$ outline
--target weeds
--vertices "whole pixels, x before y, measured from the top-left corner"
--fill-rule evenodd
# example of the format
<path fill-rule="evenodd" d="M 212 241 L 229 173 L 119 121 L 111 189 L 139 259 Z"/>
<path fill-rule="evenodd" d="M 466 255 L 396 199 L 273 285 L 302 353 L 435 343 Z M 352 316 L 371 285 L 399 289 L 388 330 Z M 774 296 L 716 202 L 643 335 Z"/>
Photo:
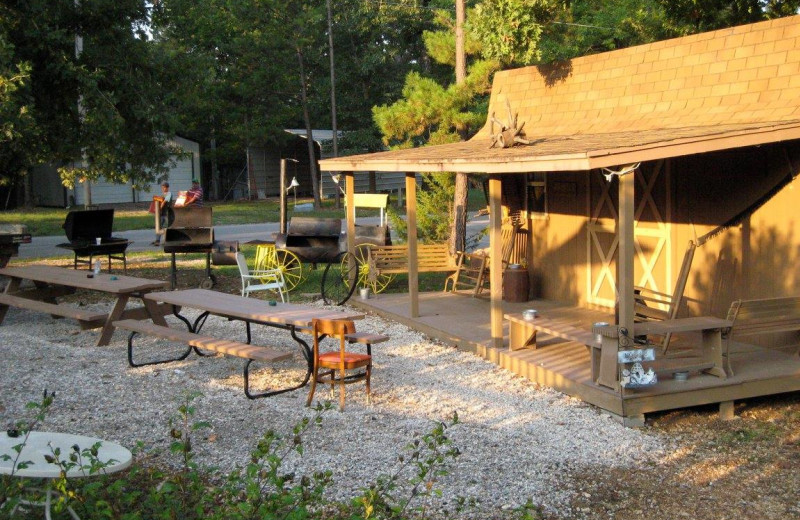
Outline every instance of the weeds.
<path fill-rule="evenodd" d="M 82 519 L 159 520 L 302 520 L 312 518 L 322 520 L 394 520 L 439 518 L 435 502 L 441 496 L 440 479 L 448 474 L 448 465 L 461 454 L 448 436 L 448 429 L 459 422 L 456 413 L 448 423 L 439 422 L 427 433 L 420 435 L 407 445 L 398 457 L 396 466 L 389 474 L 378 477 L 375 482 L 363 488 L 359 496 L 347 503 L 329 502 L 325 497 L 325 490 L 334 484 L 331 471 L 316 471 L 309 475 L 298 475 L 284 471 L 284 463 L 290 454 L 304 455 L 304 435 L 313 427 L 321 426 L 324 414 L 332 407 L 330 403 L 316 405 L 313 416 L 303 418 L 285 435 L 270 429 L 264 433 L 255 446 L 246 465 L 223 476 L 215 469 L 201 468 L 195 461 L 195 433 L 211 426 L 208 422 L 197 420 L 195 402 L 202 394 L 195 392 L 181 395 L 176 413 L 169 421 L 170 451 L 179 460 L 179 470 L 167 471 L 134 463 L 125 474 L 104 475 L 104 463 L 97 459 L 99 444 L 80 451 L 76 446 L 66 454 L 54 449 L 48 461 L 61 467 L 63 476 L 54 485 L 60 496 L 56 511 L 68 506 L 75 507 Z M 0 479 L 0 513 L 10 513 L 20 503 L 26 481 L 7 476 Z M 37 413 L 32 421 L 16 424 L 22 441 L 14 450 L 18 459 L 30 431 L 42 422 L 55 396 L 46 392 L 41 402 L 27 405 Z M 514 514 L 522 520 L 540 519 L 539 510 L 529 503 Z M 80 466 L 96 479 L 66 479 L 67 471 Z M 459 511 L 472 505 L 472 501 L 462 498 L 457 501 Z M 27 462 L 15 460 L 14 464 L 22 469 Z"/>

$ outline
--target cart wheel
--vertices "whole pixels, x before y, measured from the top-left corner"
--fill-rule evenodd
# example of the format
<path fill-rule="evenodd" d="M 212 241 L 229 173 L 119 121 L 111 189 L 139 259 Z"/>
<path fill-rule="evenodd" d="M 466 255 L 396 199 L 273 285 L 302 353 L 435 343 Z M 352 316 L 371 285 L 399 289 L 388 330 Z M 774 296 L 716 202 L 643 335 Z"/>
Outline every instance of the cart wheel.
<path fill-rule="evenodd" d="M 355 256 L 347 252 L 343 252 L 338 255 L 335 261 L 327 264 L 323 273 L 321 285 L 321 291 L 323 300 L 326 304 L 339 305 L 343 305 L 351 296 L 355 290 L 358 271 L 358 261 Z"/>
<path fill-rule="evenodd" d="M 369 287 L 373 294 L 379 294 L 394 280 L 395 275 L 380 274 L 375 276 L 371 276 L 368 260 L 369 245 L 356 246 L 355 255 L 358 262 L 358 287 Z"/>
<path fill-rule="evenodd" d="M 209 289 L 213 288 L 215 284 L 215 280 L 211 277 L 204 279 L 200 284 L 200 288 L 205 289 Z"/>
<path fill-rule="evenodd" d="M 271 245 L 266 251 L 261 258 L 257 257 L 256 270 L 261 270 L 278 269 L 282 272 L 286 286 L 286 291 L 291 291 L 302 282 L 304 274 L 303 265 L 299 257 L 290 251 L 276 248 Z"/>

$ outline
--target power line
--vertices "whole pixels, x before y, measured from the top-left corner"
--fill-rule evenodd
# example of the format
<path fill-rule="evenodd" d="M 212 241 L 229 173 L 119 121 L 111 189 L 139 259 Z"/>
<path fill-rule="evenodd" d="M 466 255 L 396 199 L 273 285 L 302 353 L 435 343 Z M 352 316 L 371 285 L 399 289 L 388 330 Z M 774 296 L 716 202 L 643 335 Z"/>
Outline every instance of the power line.
<path fill-rule="evenodd" d="M 574 26 L 576 27 L 591 28 L 609 30 L 615 30 L 615 28 L 606 27 L 593 25 L 576 23 L 562 22 L 553 21 L 548 23 L 559 25 Z"/>

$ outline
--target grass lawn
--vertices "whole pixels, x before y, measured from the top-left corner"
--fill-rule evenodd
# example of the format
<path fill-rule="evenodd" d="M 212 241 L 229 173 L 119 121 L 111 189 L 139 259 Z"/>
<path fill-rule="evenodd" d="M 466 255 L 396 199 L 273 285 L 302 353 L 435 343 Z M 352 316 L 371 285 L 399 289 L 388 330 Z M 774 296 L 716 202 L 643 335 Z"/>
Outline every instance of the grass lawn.
<path fill-rule="evenodd" d="M 212 203 L 215 225 L 230 225 L 279 221 L 279 202 L 276 198 L 267 200 Z M 21 223 L 26 225 L 33 236 L 63 235 L 62 225 L 69 210 L 62 208 L 35 208 L 31 209 L 0 212 L 0 223 Z M 130 275 L 147 278 L 169 280 L 169 265 L 168 256 L 159 251 L 147 252 L 130 252 L 127 256 Z M 148 212 L 149 203 L 115 205 L 114 232 L 153 228 L 153 215 Z M 194 255 L 183 255 L 178 268 L 178 284 L 180 288 L 197 287 L 205 277 L 204 266 L 204 254 Z M 309 264 L 304 266 L 302 283 L 291 292 L 292 301 L 307 301 L 319 297 L 324 264 L 313 270 Z M 225 292 L 236 293 L 240 292 L 240 278 L 236 266 L 213 266 L 213 272 L 219 281 L 215 289 Z M 419 273 L 419 290 L 424 291 L 441 290 L 447 273 Z M 324 210 L 301 214 L 305 216 L 344 218 L 344 209 L 334 209 L 334 201 L 324 201 Z M 15 264 L 34 263 L 53 263 L 72 266 L 72 257 L 65 256 L 49 259 L 14 260 Z M 407 292 L 407 275 L 398 275 L 383 292 Z M 470 210 L 476 210 L 486 206 L 482 190 L 472 190 L 470 194 Z M 242 250 L 251 261 L 255 256 L 255 246 L 242 245 Z M 358 212 L 358 217 L 377 216 L 378 210 L 364 210 Z M 310 203 L 312 199 L 298 199 L 298 203 Z M 289 218 L 292 213 L 293 201 L 289 201 Z"/>
<path fill-rule="evenodd" d="M 213 217 L 215 225 L 225 225 L 248 224 L 267 222 L 278 222 L 280 215 L 278 198 L 255 201 L 208 202 L 206 204 L 214 208 Z M 62 208 L 33 208 L 8 211 L 0 211 L 0 224 L 25 224 L 33 236 L 63 235 L 62 225 L 69 210 Z M 144 229 L 152 229 L 154 225 L 153 215 L 148 213 L 149 202 L 115 205 L 114 232 Z M 308 216 L 334 218 L 344 218 L 344 209 L 335 209 L 333 200 L 324 200 L 323 210 L 302 214 Z M 471 211 L 487 206 L 482 190 L 473 189 L 470 193 L 469 206 Z M 358 217 L 374 216 L 378 215 L 378 210 L 359 210 Z M 312 198 L 298 198 L 298 204 L 313 202 Z M 289 217 L 292 214 L 293 199 L 288 205 Z M 404 213 L 404 208 L 399 209 Z M 112 207 L 104 205 L 100 207 Z"/>

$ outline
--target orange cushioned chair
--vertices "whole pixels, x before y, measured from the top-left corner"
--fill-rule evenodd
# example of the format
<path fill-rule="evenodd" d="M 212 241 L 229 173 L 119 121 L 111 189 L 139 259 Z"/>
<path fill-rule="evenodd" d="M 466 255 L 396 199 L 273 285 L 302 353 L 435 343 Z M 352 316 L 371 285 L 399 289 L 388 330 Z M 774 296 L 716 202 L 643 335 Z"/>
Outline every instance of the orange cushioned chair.
<path fill-rule="evenodd" d="M 366 389 L 368 400 L 370 395 L 370 380 L 372 364 L 372 357 L 370 353 L 364 354 L 345 351 L 345 344 L 359 335 L 355 333 L 355 326 L 352 320 L 340 320 L 314 319 L 312 323 L 313 345 L 313 360 L 314 364 L 310 391 L 306 405 L 311 404 L 316 388 L 317 383 L 330 383 L 332 392 L 335 384 L 340 387 L 340 410 L 344 410 L 345 396 L 345 385 L 363 380 L 366 382 Z M 325 336 L 339 339 L 339 349 L 335 351 L 320 353 L 319 342 Z M 352 373 L 347 372 L 362 368 L 365 369 Z"/>

